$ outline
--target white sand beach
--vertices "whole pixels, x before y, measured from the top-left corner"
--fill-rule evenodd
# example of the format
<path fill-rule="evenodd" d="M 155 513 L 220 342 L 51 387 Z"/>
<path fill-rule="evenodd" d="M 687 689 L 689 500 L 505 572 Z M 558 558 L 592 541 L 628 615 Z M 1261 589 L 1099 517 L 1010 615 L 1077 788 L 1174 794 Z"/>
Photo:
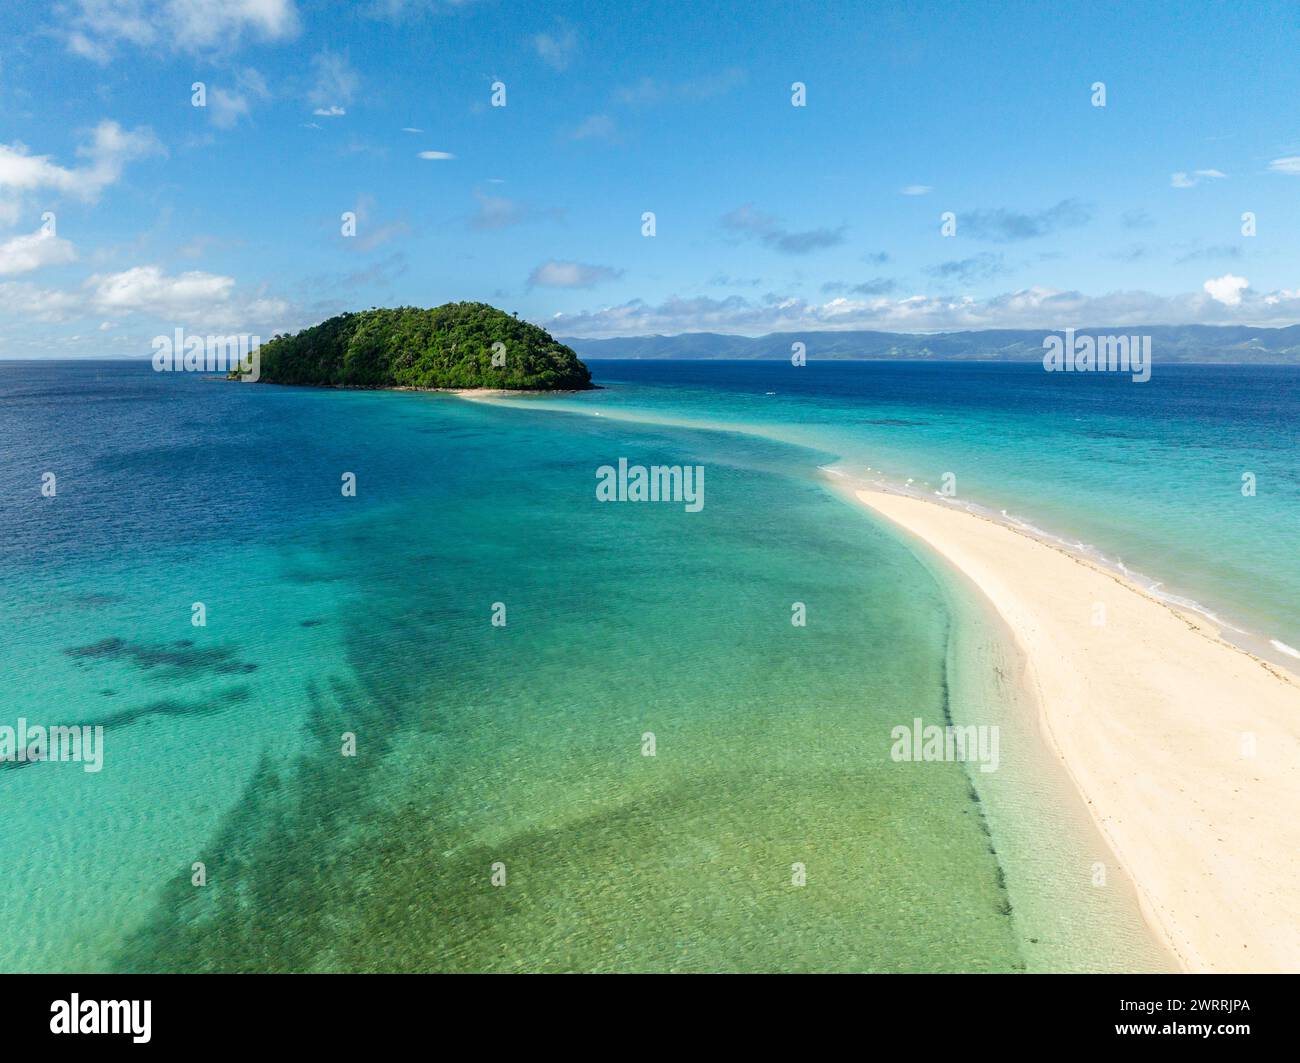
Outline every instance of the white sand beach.
<path fill-rule="evenodd" d="M 951 505 L 874 489 L 854 491 L 858 501 L 920 541 L 968 576 L 1004 618 L 1028 659 L 1027 680 L 1039 708 L 1041 726 L 1118 859 L 1136 885 L 1148 922 L 1190 972 L 1300 971 L 1300 685 L 1295 676 L 1225 642 L 1206 618 L 1169 607 L 1117 574 L 1007 526 Z"/>

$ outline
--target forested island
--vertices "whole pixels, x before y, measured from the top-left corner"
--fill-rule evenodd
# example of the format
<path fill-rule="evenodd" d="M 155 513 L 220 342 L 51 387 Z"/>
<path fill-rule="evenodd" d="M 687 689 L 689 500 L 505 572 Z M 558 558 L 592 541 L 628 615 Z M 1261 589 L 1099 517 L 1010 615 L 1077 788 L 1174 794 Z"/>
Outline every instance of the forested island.
<path fill-rule="evenodd" d="M 557 341 L 544 330 L 484 303 L 458 302 L 432 308 L 404 307 L 341 314 L 295 334 L 279 335 L 259 347 L 259 380 L 285 384 L 367 388 L 557 390 L 591 389 L 591 373 L 571 348 Z M 242 373 L 237 369 L 228 375 L 237 379 Z"/>

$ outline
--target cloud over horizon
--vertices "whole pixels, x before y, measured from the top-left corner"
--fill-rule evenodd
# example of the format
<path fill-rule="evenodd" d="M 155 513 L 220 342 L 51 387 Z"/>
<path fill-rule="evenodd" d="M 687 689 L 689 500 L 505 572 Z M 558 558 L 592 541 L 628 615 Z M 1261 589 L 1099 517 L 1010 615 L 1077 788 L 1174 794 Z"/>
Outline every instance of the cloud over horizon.
<path fill-rule="evenodd" d="M 284 319 L 295 312 L 288 301 L 262 292 L 241 293 L 234 277 L 197 270 L 170 275 L 157 265 L 145 265 L 110 273 L 92 274 L 76 287 L 64 289 L 39 287 L 27 282 L 0 282 L 0 311 L 21 311 L 34 320 L 55 323 L 100 318 L 129 318 L 137 315 L 173 327 L 182 327 L 192 331 L 227 330 L 246 333 L 289 324 Z"/>
<path fill-rule="evenodd" d="M 1206 281 L 1203 290 L 1165 297 L 1143 291 L 1116 291 L 1099 296 L 1042 287 L 1018 289 L 986 298 L 916 295 L 898 298 L 835 298 L 822 302 L 772 294 L 752 300 L 738 294 L 719 299 L 703 296 L 671 297 L 655 305 L 637 299 L 590 311 L 557 314 L 534 320 L 557 336 L 599 338 L 708 331 L 756 336 L 776 332 L 807 330 L 829 331 L 863 329 L 917 333 L 987 329 L 1060 329 L 1066 327 L 1118 327 L 1181 324 L 1236 324 L 1270 328 L 1289 325 L 1300 319 L 1300 291 L 1251 292 L 1245 279 L 1229 275 Z"/>

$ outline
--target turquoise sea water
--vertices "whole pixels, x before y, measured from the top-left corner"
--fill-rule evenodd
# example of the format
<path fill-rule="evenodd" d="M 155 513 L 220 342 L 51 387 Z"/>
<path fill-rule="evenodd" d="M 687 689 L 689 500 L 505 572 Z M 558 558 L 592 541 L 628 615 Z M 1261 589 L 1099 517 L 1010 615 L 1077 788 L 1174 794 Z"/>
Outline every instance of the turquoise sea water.
<path fill-rule="evenodd" d="M 933 493 L 951 472 L 960 499 L 1019 520 L 1070 546 L 1123 567 L 1175 602 L 1204 606 L 1244 643 L 1296 668 L 1300 663 L 1300 367 L 1158 365 L 1147 383 L 1134 384 L 1126 374 L 1049 374 L 1036 363 L 813 363 L 797 368 L 785 363 L 667 363 L 597 362 L 608 390 L 556 403 L 607 415 L 729 426 L 832 451 L 836 471 Z M 1254 494 L 1243 494 L 1243 475 L 1254 477 Z"/>
<path fill-rule="evenodd" d="M 879 367 L 849 367 L 820 394 L 788 395 L 788 366 L 592 366 L 607 391 L 497 405 L 444 396 L 256 387 L 151 372 L 146 364 L 0 364 L 0 655 L 7 680 L 0 723 L 103 724 L 103 771 L 63 763 L 1 764 L 0 970 L 927 970 L 1144 969 L 1170 965 L 1144 929 L 1122 874 L 1091 884 L 1108 855 L 1038 741 L 1031 713 L 1018 704 L 1009 644 L 967 589 L 830 489 L 818 466 L 864 462 L 905 479 L 957 453 L 959 485 L 1004 484 L 999 470 L 1021 470 L 1004 497 L 1027 516 L 1092 535 L 1034 476 L 1052 465 L 1040 441 L 1071 434 L 1058 409 L 1032 417 L 1011 394 L 1033 382 L 1007 378 L 969 391 L 975 411 L 960 409 L 966 369 L 893 383 L 911 395 L 869 394 Z M 1200 456 L 1204 476 L 1248 452 L 1262 485 L 1244 531 L 1221 514 L 1145 526 L 1133 543 L 1168 542 L 1214 577 L 1213 542 L 1265 541 L 1232 572 L 1269 569 L 1271 583 L 1216 600 L 1197 566 L 1178 570 L 1191 592 L 1287 634 L 1295 556 L 1263 536 L 1279 476 L 1295 497 L 1294 420 L 1252 422 L 1249 403 Z M 1000 770 L 892 761 L 890 728 L 913 721 L 996 724 L 1002 731 Z M 597 503 L 595 469 L 618 460 L 706 467 L 705 507 Z M 1147 489 L 1150 437 L 1178 431 L 1133 414 L 1117 461 Z M 807 627 L 791 624 L 792 603 L 805 603 Z M 57 475 L 57 495 L 41 496 L 43 473 Z M 1099 527 L 1123 526 L 1114 512 L 1092 514 Z M 346 472 L 356 474 L 356 497 L 339 490 Z M 1101 472 L 1078 491 L 1106 489 Z"/>

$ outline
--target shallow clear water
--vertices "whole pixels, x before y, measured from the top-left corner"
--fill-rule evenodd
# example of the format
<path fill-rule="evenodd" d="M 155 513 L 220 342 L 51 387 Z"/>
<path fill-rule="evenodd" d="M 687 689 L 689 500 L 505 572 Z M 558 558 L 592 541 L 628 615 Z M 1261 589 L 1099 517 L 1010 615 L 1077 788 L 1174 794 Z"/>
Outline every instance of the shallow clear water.
<path fill-rule="evenodd" d="M 90 775 L 74 764 L 0 765 L 2 970 L 905 970 L 1140 969 L 1169 963 L 1146 935 L 1120 875 L 1106 891 L 1087 886 L 1089 868 L 1106 855 L 1016 707 L 1006 644 L 964 588 L 828 488 L 816 467 L 847 456 L 846 437 L 870 445 L 853 424 L 823 435 L 815 410 L 848 421 L 843 385 L 758 418 L 770 367 L 717 367 L 711 383 L 658 365 L 630 384 L 641 367 L 595 367 L 611 389 L 530 409 L 426 395 L 257 387 L 152 373 L 146 365 L 0 364 L 0 652 L 8 682 L 0 722 L 104 723 L 104 770 Z M 1005 769 L 987 776 L 960 764 L 892 762 L 890 729 L 915 718 L 999 723 Z M 597 503 L 595 469 L 618 460 L 706 467 L 706 506 Z M 799 440 L 556 413 L 583 403 L 588 411 L 747 423 Z M 57 474 L 58 495 L 41 497 L 44 472 Z M 807 605 L 807 627 L 791 624 L 792 603 Z M 356 473 L 356 498 L 340 493 L 343 473 Z M 191 884 L 195 861 L 206 865 L 206 886 Z M 345 733 L 355 735 L 357 756 L 341 756 Z M 505 627 L 490 623 L 496 602 L 506 605 Z"/>
<path fill-rule="evenodd" d="M 1172 597 L 1200 604 L 1266 646 L 1271 638 L 1300 649 L 1300 366 L 1157 366 L 1145 384 L 1120 374 L 1045 373 L 1039 364 L 815 362 L 797 368 L 783 362 L 593 362 L 604 391 L 556 401 L 588 412 L 730 425 L 833 451 L 839 468 L 857 476 L 872 474 L 934 492 L 951 472 L 958 497 L 1021 519 L 1073 545 L 1087 546 L 1155 584 Z M 1244 473 L 1255 476 L 1255 494 L 1242 494 Z"/>

